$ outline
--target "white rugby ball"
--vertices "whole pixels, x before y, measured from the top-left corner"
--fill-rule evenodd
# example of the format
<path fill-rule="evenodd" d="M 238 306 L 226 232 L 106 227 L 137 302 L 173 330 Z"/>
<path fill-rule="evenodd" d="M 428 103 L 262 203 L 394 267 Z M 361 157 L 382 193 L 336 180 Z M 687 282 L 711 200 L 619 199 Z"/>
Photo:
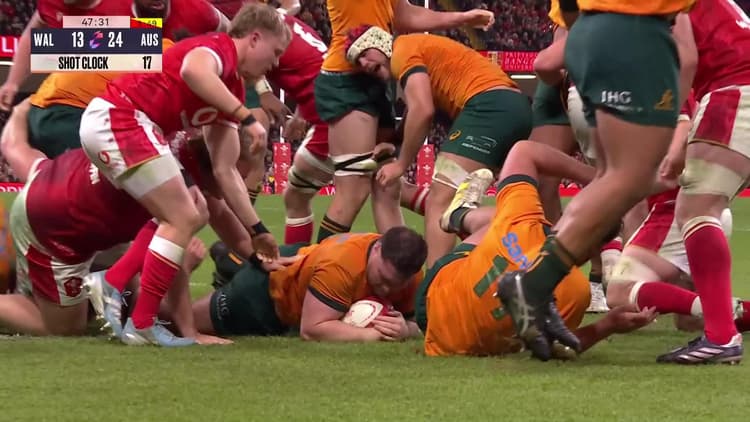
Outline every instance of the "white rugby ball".
<path fill-rule="evenodd" d="M 389 308 L 388 306 L 380 301 L 370 298 L 366 299 L 360 300 L 351 305 L 350 309 L 342 319 L 342 322 L 357 327 L 364 328 L 369 327 L 375 318 L 388 312 Z"/>

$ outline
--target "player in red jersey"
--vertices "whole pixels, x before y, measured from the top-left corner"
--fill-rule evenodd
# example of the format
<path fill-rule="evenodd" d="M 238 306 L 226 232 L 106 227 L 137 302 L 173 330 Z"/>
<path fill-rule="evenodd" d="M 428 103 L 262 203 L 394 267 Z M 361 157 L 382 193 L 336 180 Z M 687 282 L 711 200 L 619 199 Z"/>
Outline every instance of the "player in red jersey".
<path fill-rule="evenodd" d="M 142 18 L 159 18 L 163 19 L 162 33 L 164 38 L 178 39 L 181 32 L 186 32 L 192 35 L 196 35 L 211 32 L 225 32 L 229 27 L 229 19 L 207 0 L 133 0 L 131 16 Z"/>
<path fill-rule="evenodd" d="M 283 18 L 291 31 L 292 39 L 286 51 L 281 57 L 278 66 L 265 76 L 273 85 L 282 89 L 292 98 L 297 105 L 295 117 L 288 122 L 284 134 L 288 139 L 301 138 L 292 128 L 297 122 L 304 121 L 309 122 L 312 126 L 305 139 L 297 151 L 288 173 L 289 182 L 284 192 L 284 201 L 287 215 L 285 229 L 284 244 L 292 244 L 302 242 L 309 243 L 312 238 L 314 221 L 310 202 L 320 189 L 331 182 L 333 174 L 333 165 L 328 156 L 328 127 L 316 113 L 313 83 L 319 72 L 325 55 L 327 51 L 327 47 L 314 30 L 298 19 L 285 14 Z"/>
<path fill-rule="evenodd" d="M 38 0 L 37 10 L 32 16 L 19 40 L 18 49 L 14 54 L 13 63 L 6 81 L 0 88 L 0 109 L 8 111 L 20 86 L 30 73 L 30 42 L 32 29 L 44 27 L 61 28 L 63 24 L 63 16 L 113 16 L 158 17 L 164 19 L 162 34 L 165 38 L 174 39 L 183 38 L 179 32 L 187 32 L 195 35 L 209 32 L 226 30 L 228 23 L 227 18 L 206 0 Z"/>
<path fill-rule="evenodd" d="M 28 145 L 28 129 L 25 120 L 30 106 L 27 100 L 15 107 L 2 133 L 2 142 L 13 136 L 18 142 L 16 159 L 21 176 L 30 179 L 13 207 L 13 239 L 18 246 L 17 260 L 20 264 L 19 283 L 14 295 L 0 295 L 0 325 L 21 333 L 40 335 L 82 335 L 86 328 L 88 301 L 82 280 L 86 280 L 92 261 L 102 251 L 121 242 L 131 240 L 151 216 L 133 197 L 123 190 L 115 188 L 90 161 L 81 149 L 73 150 L 55 159 L 48 159 Z M 171 143 L 187 174 L 206 195 L 205 200 L 198 189 L 191 189 L 191 195 L 204 217 L 207 211 L 209 221 L 220 238 L 241 254 L 252 254 L 252 241 L 216 190 L 203 141 L 187 142 L 183 136 L 177 136 Z M 198 333 L 188 328 L 194 324 L 188 320 L 179 327 L 182 334 L 191 337 Z M 216 339 L 199 336 L 194 340 L 201 344 L 222 342 Z M 184 315 L 177 306 L 169 306 L 173 312 Z M 162 330 L 169 340 L 181 342 Z M 189 305 L 186 314 L 191 315 Z"/>
<path fill-rule="evenodd" d="M 735 196 L 747 183 L 750 176 L 750 68 L 750 18 L 731 0 L 700 0 L 687 16 L 678 19 L 675 31 L 681 26 L 693 35 L 689 47 L 699 58 L 692 89 L 699 103 L 687 147 L 684 168 L 676 161 L 671 167 L 671 175 L 681 174 L 680 181 L 681 189 L 677 199 L 676 220 L 681 229 L 693 280 L 703 308 L 705 335 L 686 345 L 659 357 L 659 361 L 685 364 L 722 362 L 733 363 L 741 361 L 743 353 L 742 337 L 735 328 L 731 292 L 731 251 L 720 222 L 721 214 Z"/>
<path fill-rule="evenodd" d="M 278 257 L 278 246 L 246 199 L 241 176 L 236 166 L 241 148 L 237 130 L 238 123 L 252 144 L 265 144 L 266 132 L 243 105 L 244 93 L 243 79 L 254 79 L 268 72 L 277 62 L 289 41 L 289 31 L 274 9 L 266 5 L 249 4 L 244 6 L 233 20 L 228 34 L 213 34 L 193 37 L 178 43 L 164 54 L 163 72 L 159 74 L 132 74 L 123 76 L 110 83 L 105 94 L 92 100 L 82 117 L 80 134 L 83 149 L 91 160 L 113 184 L 129 193 L 160 222 L 147 248 L 131 253 L 144 255 L 141 276 L 142 290 L 132 316 L 122 333 L 123 341 L 130 344 L 160 343 L 154 333 L 154 320 L 161 299 L 174 278 L 185 247 L 192 236 L 201 227 L 201 218 L 180 175 L 178 164 L 163 136 L 191 128 L 203 128 L 206 143 L 211 157 L 213 173 L 223 197 L 251 237 L 257 253 L 268 260 Z M 124 286 L 111 286 L 120 292 Z"/>

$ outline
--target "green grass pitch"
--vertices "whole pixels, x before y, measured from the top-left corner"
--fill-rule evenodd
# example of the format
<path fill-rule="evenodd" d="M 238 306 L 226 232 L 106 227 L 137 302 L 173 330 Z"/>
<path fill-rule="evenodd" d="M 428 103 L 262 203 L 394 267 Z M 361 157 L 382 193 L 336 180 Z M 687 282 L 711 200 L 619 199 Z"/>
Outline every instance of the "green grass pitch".
<path fill-rule="evenodd" d="M 232 346 L 187 348 L 179 350 L 128 347 L 100 338 L 62 339 L 54 338 L 4 337 L 0 341 L 0 421 L 364 421 L 398 420 L 495 421 L 713 421 L 746 420 L 750 375 L 750 366 L 681 367 L 656 365 L 655 356 L 689 340 L 691 335 L 674 331 L 671 316 L 663 316 L 651 327 L 627 336 L 616 336 L 594 348 L 574 363 L 539 363 L 524 355 L 497 358 L 425 358 L 419 341 L 394 344 L 307 344 L 296 338 L 242 338 Z M 734 205 L 734 294 L 749 297 L 750 200 L 742 199 Z M 282 239 L 283 215 L 280 196 L 262 196 L 257 205 L 269 228 Z M 210 291 L 210 264 L 206 262 L 191 280 L 194 296 Z M 354 228 L 357 232 L 374 230 L 369 209 L 363 213 Z M 316 217 L 322 217 L 329 199 L 321 197 L 315 200 Z M 407 224 L 420 229 L 420 220 L 409 214 Z M 208 244 L 216 237 L 207 229 L 200 235 Z"/>

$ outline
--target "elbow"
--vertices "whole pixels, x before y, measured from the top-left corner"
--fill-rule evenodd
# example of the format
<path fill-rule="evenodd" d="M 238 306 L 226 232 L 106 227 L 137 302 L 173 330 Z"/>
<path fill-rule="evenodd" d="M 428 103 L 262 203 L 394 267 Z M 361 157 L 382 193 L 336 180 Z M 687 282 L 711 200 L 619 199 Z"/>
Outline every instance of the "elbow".
<path fill-rule="evenodd" d="M 303 341 L 318 341 L 319 337 L 313 328 L 304 324 L 302 324 L 300 328 L 300 336 Z"/>
<path fill-rule="evenodd" d="M 430 102 L 425 101 L 419 105 L 409 112 L 409 118 L 414 120 L 414 121 L 429 125 L 432 121 L 435 114 L 435 110 L 434 105 Z"/>
<path fill-rule="evenodd" d="M 542 52 L 538 55 L 533 64 L 534 70 L 540 80 L 549 85 L 556 85 L 562 79 L 561 68 L 558 63 L 552 60 Z"/>
<path fill-rule="evenodd" d="M 226 165 L 215 165 L 212 170 L 212 174 L 217 183 L 220 187 L 232 182 L 234 178 L 234 174 L 236 170 L 236 168 Z"/>

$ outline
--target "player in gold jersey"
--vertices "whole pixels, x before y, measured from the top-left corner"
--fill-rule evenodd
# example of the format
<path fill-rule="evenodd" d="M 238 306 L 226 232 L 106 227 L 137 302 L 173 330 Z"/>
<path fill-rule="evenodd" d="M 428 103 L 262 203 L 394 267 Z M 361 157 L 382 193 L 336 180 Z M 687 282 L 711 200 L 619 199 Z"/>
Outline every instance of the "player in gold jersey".
<path fill-rule="evenodd" d="M 566 40 L 564 65 L 581 95 L 594 144 L 601 161 L 599 176 L 571 201 L 561 219 L 528 269 L 504 275 L 498 285 L 498 293 L 512 318 L 517 332 L 527 345 L 538 349 L 537 354 L 547 354 L 551 343 L 544 335 L 547 307 L 555 288 L 575 264 L 579 265 L 587 260 L 589 252 L 633 206 L 648 195 L 652 184 L 643 182 L 656 179 L 659 163 L 666 154 L 671 142 L 681 103 L 689 91 L 687 83 L 693 62 L 688 56 L 680 57 L 670 27 L 677 14 L 691 6 L 693 0 L 646 0 L 627 2 L 607 0 L 560 0 L 562 12 L 573 12 L 580 6 L 581 13 Z M 681 58 L 683 66 L 683 78 L 679 78 Z"/>
<path fill-rule="evenodd" d="M 388 97 L 386 84 L 369 75 L 358 73 L 345 57 L 346 34 L 352 29 L 364 25 L 373 25 L 402 33 L 427 31 L 458 27 L 464 25 L 487 29 L 495 21 L 492 12 L 477 9 L 465 12 L 438 12 L 410 4 L 408 0 L 327 0 L 327 6 L 332 29 L 332 38 L 329 51 L 315 84 L 316 109 L 323 121 L 329 123 L 329 142 L 330 154 L 335 167 L 334 180 L 336 191 L 332 202 L 321 224 L 318 236 L 319 241 L 332 234 L 349 231 L 352 223 L 371 191 L 371 173 L 377 166 L 370 156 L 377 141 L 387 140 L 394 123 L 391 103 Z M 390 192 L 373 187 L 373 205 L 375 209 L 377 229 L 381 232 L 392 226 L 401 224 L 402 217 L 398 205 L 398 186 L 393 186 Z"/>
<path fill-rule="evenodd" d="M 441 258 L 427 273 L 418 291 L 416 302 L 416 320 L 425 334 L 425 354 L 430 355 L 498 355 L 517 352 L 521 345 L 514 335 L 511 318 L 507 318 L 507 307 L 495 297 L 493 286 L 500 273 L 526 267 L 531 263 L 530 258 L 543 244 L 550 225 L 544 216 L 536 186 L 540 174 L 554 174 L 585 182 L 594 177 L 593 169 L 550 147 L 533 142 L 522 141 L 514 145 L 500 174 L 501 180 L 494 207 L 480 207 L 484 193 L 495 177 L 487 169 L 481 169 L 471 173 L 459 188 L 450 207 L 444 212 L 442 220 L 451 232 L 470 234 L 454 251 Z M 550 305 L 550 324 L 547 335 L 578 328 L 589 301 L 588 282 L 580 270 L 575 266 L 555 289 L 556 305 Z M 573 336 L 561 336 L 561 342 L 582 352 L 614 332 L 627 332 L 649 323 L 655 315 L 650 308 L 639 312 L 635 306 L 630 305 L 616 309 L 595 323 L 577 330 L 581 343 Z M 539 355 L 534 348 L 535 356 L 543 360 L 570 357 L 570 351 L 557 346 L 554 352 Z"/>
<path fill-rule="evenodd" d="M 427 264 L 428 268 L 440 257 L 449 252 L 455 244 L 455 236 L 444 233 L 439 226 L 440 214 L 449 204 L 457 187 L 469 173 L 480 168 L 488 168 L 497 174 L 514 142 L 528 138 L 531 128 L 531 108 L 528 99 L 503 70 L 472 49 L 449 38 L 430 34 L 409 34 L 394 38 L 383 29 L 372 26 L 364 26 L 351 30 L 347 47 L 347 59 L 361 69 L 385 81 L 397 80 L 403 91 L 407 112 L 404 118 L 403 144 L 398 159 L 385 165 L 378 171 L 377 180 L 383 187 L 398 182 L 408 167 L 415 159 L 428 132 L 436 110 L 443 112 L 452 120 L 449 138 L 442 146 L 435 162 L 435 171 L 425 209 L 425 234 L 429 249 Z"/>

